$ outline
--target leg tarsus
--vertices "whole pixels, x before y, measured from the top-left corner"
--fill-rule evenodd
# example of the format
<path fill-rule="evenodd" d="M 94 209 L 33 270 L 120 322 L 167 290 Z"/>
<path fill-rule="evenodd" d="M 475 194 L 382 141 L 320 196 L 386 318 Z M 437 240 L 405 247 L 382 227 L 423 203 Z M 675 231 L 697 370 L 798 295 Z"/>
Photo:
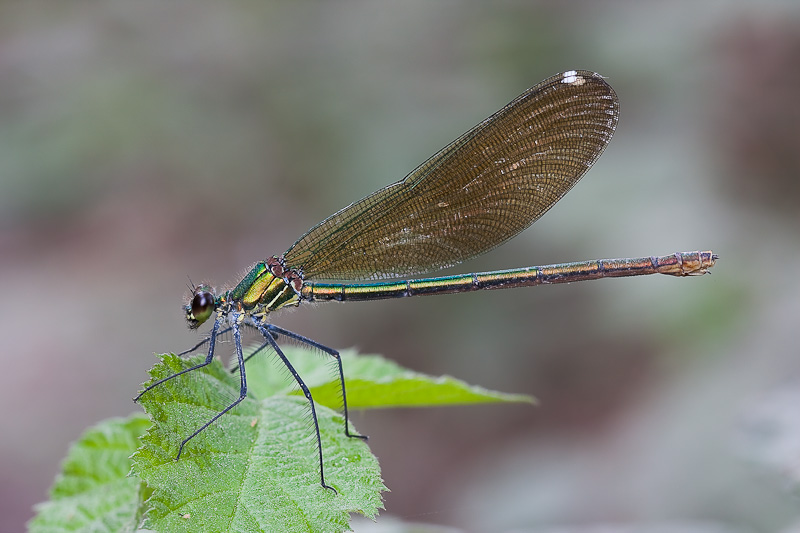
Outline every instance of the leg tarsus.
<path fill-rule="evenodd" d="M 352 433 L 349 432 L 349 429 L 346 428 L 345 433 L 347 437 L 353 438 L 357 438 L 361 439 L 368 442 L 369 436 L 360 434 Z"/>
<path fill-rule="evenodd" d="M 241 334 L 238 326 L 234 320 L 232 328 L 238 361 L 241 369 L 240 376 L 240 394 L 238 399 L 233 402 L 224 409 L 218 413 L 202 426 L 182 441 L 175 459 L 177 461 L 180 457 L 185 446 L 189 441 L 207 428 L 218 419 L 237 405 L 247 397 L 247 386 L 241 342 Z M 210 358 L 213 358 L 213 352 L 210 352 Z M 213 349 L 213 341 L 211 347 Z"/>
<path fill-rule="evenodd" d="M 161 379 L 153 383 L 147 387 L 132 400 L 136 403 L 144 394 L 165 382 L 173 379 L 179 376 L 193 371 L 203 367 L 209 365 L 213 359 L 216 338 L 218 334 L 218 330 L 221 320 L 217 319 L 208 338 L 203 340 L 188 351 L 191 351 L 204 344 L 209 342 L 209 350 L 204 362 L 198 364 Z M 232 328 L 228 328 L 222 331 L 229 331 Z M 187 351 L 181 353 L 184 354 L 189 352 Z"/>
<path fill-rule="evenodd" d="M 325 483 L 323 457 L 322 443 L 315 403 L 312 395 L 309 389 L 294 367 L 277 344 L 269 325 L 265 325 L 255 321 L 254 323 L 263 336 L 270 345 L 297 382 L 309 404 L 315 431 L 318 450 L 318 454 L 320 474 L 320 482 L 323 488 L 327 488 L 337 492 L 333 488 Z M 297 335 L 281 328 L 275 328 L 281 333 L 292 338 Z"/>

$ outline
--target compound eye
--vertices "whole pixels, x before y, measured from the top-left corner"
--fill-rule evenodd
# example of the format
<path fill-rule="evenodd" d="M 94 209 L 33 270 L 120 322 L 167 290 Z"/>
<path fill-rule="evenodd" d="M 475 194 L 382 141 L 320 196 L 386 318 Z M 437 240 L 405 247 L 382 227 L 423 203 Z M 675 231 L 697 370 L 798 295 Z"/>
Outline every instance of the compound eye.
<path fill-rule="evenodd" d="M 191 308 L 191 316 L 189 318 L 193 327 L 197 327 L 206 321 L 211 315 L 215 307 L 215 297 L 213 293 L 208 290 L 201 289 L 196 292 L 192 299 L 190 306 Z"/>

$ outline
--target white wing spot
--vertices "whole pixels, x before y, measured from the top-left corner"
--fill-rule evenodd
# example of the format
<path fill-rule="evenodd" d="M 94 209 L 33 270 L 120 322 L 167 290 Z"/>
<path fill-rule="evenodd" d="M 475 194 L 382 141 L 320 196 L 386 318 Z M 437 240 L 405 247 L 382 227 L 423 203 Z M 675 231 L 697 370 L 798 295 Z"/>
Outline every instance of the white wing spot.
<path fill-rule="evenodd" d="M 570 71 L 566 71 L 563 75 L 562 83 L 575 85 L 579 86 L 584 84 L 586 80 L 581 75 L 580 77 L 574 69 Z"/>

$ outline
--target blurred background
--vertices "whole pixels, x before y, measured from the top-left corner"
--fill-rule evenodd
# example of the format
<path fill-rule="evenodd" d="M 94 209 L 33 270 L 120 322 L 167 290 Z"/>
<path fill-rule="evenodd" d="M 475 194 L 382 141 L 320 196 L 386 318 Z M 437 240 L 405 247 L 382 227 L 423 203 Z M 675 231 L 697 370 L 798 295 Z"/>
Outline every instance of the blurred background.
<path fill-rule="evenodd" d="M 29 0 L 0 2 L 0 338 L 0 406 L 0 531 L 20 531 L 46 493 L 70 444 L 91 424 L 140 409 L 130 401 L 160 352 L 189 348 L 199 337 L 186 329 L 181 309 L 188 279 L 231 284 L 253 262 L 284 251 L 310 226 L 347 204 L 403 176 L 434 152 L 540 80 L 567 69 L 589 69 L 606 75 L 621 100 L 621 118 L 613 143 L 581 183 L 530 230 L 490 254 L 447 272 L 466 272 L 607 257 L 658 255 L 711 248 L 722 257 L 710 276 L 687 279 L 652 277 L 371 303 L 311 305 L 275 316 L 276 323 L 336 348 L 383 354 L 416 371 L 451 375 L 497 390 L 534 394 L 541 404 L 358 412 L 354 421 L 381 461 L 387 486 L 385 519 L 437 524 L 469 531 L 538 531 L 569 528 L 677 531 L 786 531 L 799 529 L 800 431 L 800 237 L 800 5 L 795 2 L 416 2 L 356 1 L 328 3 L 173 1 L 102 2 Z"/>

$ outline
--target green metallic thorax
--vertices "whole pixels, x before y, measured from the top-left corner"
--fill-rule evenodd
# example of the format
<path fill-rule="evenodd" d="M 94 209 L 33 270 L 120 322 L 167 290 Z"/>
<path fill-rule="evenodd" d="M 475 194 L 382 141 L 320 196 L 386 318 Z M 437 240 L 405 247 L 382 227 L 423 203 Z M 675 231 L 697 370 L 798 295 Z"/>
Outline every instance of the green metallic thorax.
<path fill-rule="evenodd" d="M 291 305 L 297 306 L 301 298 L 283 278 L 275 276 L 263 261 L 256 264 L 244 277 L 237 286 L 227 293 L 228 302 L 238 306 L 244 312 L 250 311 L 260 306 L 259 312 L 270 312 Z"/>

